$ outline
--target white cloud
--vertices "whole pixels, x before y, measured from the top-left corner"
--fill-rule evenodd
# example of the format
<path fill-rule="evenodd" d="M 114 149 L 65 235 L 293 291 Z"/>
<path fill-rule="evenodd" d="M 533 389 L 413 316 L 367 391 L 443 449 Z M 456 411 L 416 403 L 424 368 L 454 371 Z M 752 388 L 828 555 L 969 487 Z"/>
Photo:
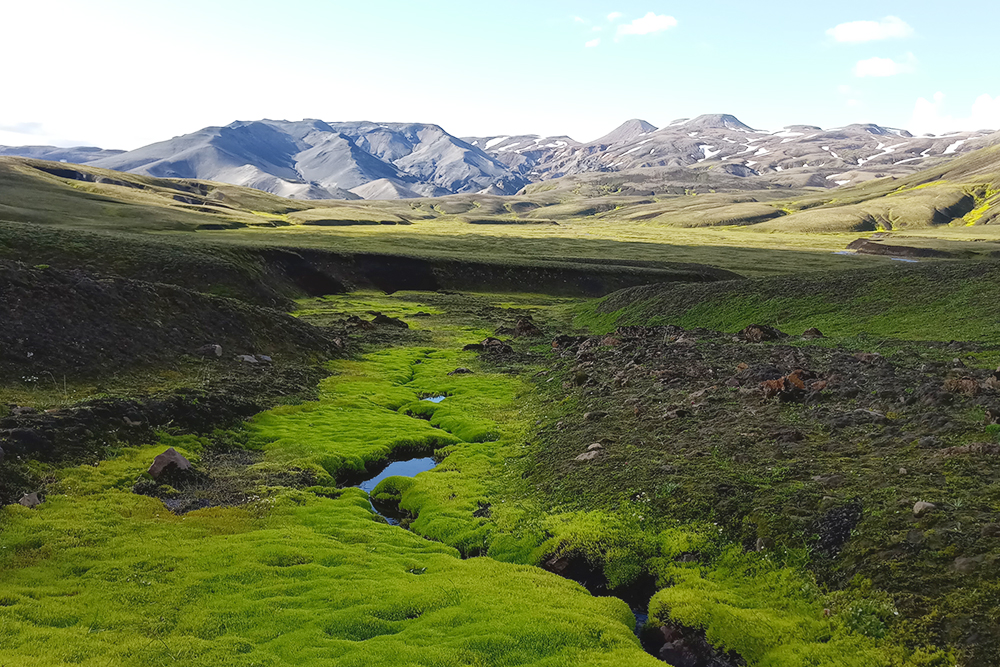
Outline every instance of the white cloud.
<path fill-rule="evenodd" d="M 624 15 L 620 12 L 613 12 L 607 15 L 607 19 L 610 21 L 614 21 L 623 16 Z"/>
<path fill-rule="evenodd" d="M 909 129 L 916 134 L 946 134 L 950 132 L 965 130 L 1000 129 L 1000 94 L 994 97 L 986 93 L 978 97 L 973 104 L 967 117 L 957 117 L 944 113 L 945 94 L 937 92 L 930 101 L 922 97 L 916 101 Z"/>
<path fill-rule="evenodd" d="M 617 31 L 617 35 L 643 35 L 657 33 L 667 30 L 676 26 L 678 22 L 674 17 L 666 15 L 657 15 L 653 12 L 649 12 L 642 18 L 634 19 L 631 23 L 619 25 Z"/>
<path fill-rule="evenodd" d="M 875 57 L 859 61 L 855 64 L 854 75 L 860 78 L 869 77 L 886 77 L 913 72 L 915 68 L 916 60 L 912 54 L 908 54 L 906 62 L 898 62 L 892 59 Z"/>
<path fill-rule="evenodd" d="M 579 16 L 574 16 L 574 22 L 579 23 L 586 23 L 586 20 Z"/>
<path fill-rule="evenodd" d="M 585 43 L 585 47 L 590 48 L 596 47 L 600 44 L 601 40 L 602 39 L 598 38 L 589 41 Z"/>
<path fill-rule="evenodd" d="M 856 43 L 874 41 L 895 38 L 903 38 L 912 35 L 914 31 L 904 20 L 894 16 L 888 16 L 879 21 L 857 21 L 840 24 L 826 31 L 831 36 L 838 42 Z"/>
<path fill-rule="evenodd" d="M 595 26 L 592 28 L 592 32 L 600 32 L 604 29 L 600 26 Z"/>

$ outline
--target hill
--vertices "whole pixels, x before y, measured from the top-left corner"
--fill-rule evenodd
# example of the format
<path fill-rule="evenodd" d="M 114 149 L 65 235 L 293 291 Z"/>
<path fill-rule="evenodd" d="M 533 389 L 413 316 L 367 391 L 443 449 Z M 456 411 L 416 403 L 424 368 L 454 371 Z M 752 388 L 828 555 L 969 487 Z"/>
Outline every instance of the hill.
<path fill-rule="evenodd" d="M 0 147 L 0 154 L 78 163 L 156 177 L 210 180 L 249 187 L 296 199 L 405 199 L 474 193 L 512 195 L 527 185 L 570 175 L 619 173 L 643 168 L 659 178 L 665 170 L 684 186 L 703 182 L 705 172 L 738 178 L 755 178 L 735 188 L 749 190 L 770 187 L 816 187 L 828 189 L 885 177 L 903 177 L 988 145 L 999 136 L 986 131 L 915 137 L 907 131 L 868 124 L 826 130 L 812 125 L 793 125 L 776 132 L 757 131 L 730 114 L 707 114 L 691 119 L 680 119 L 661 129 L 641 119 L 632 119 L 595 141 L 582 143 L 564 135 L 545 138 L 533 135 L 455 138 L 438 125 L 419 123 L 327 122 L 316 119 L 239 121 L 223 127 L 211 127 L 126 152 L 92 148 Z"/>

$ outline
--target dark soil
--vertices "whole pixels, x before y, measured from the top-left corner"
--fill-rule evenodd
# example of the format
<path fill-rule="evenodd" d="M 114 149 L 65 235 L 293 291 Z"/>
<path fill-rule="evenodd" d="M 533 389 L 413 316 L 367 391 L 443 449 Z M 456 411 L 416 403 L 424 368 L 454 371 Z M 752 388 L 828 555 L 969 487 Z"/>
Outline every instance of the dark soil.
<path fill-rule="evenodd" d="M 46 267 L 30 267 L 16 262 L 0 261 L 0 382 L 49 375 L 56 379 L 106 376 L 121 370 L 170 365 L 208 345 L 220 345 L 223 360 L 231 360 L 240 355 L 264 355 L 283 360 L 336 353 L 343 344 L 327 333 L 283 313 L 229 299 L 213 297 L 174 286 L 102 276 L 82 271 L 63 271 Z"/>
<path fill-rule="evenodd" d="M 969 664 L 1000 664 L 1000 588 L 996 575 L 1000 562 L 1000 447 L 995 446 L 1000 432 L 1000 372 L 969 368 L 956 358 L 978 350 L 972 343 L 892 343 L 890 356 L 839 348 L 829 342 L 786 338 L 769 342 L 750 342 L 738 335 L 667 327 L 623 327 L 609 336 L 559 337 L 554 342 L 554 369 L 537 380 L 553 399 L 538 437 L 544 449 L 528 480 L 555 503 L 599 505 L 626 492 L 651 497 L 650 516 L 668 519 L 716 521 L 730 538 L 750 549 L 809 548 L 811 565 L 821 583 L 833 589 L 849 586 L 859 575 L 892 595 L 902 616 L 897 630 L 913 645 L 961 646 Z M 912 510 L 918 500 L 934 503 L 937 509 L 918 518 Z M 593 443 L 602 443 L 602 450 L 591 459 L 577 459 Z"/>

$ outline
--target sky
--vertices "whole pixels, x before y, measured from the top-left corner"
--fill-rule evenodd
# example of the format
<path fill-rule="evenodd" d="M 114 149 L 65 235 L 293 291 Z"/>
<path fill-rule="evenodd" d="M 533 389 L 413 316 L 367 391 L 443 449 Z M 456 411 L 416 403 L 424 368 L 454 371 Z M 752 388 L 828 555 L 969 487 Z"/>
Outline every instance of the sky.
<path fill-rule="evenodd" d="M 1000 41 L 990 38 L 990 26 L 1000 25 L 1000 4 L 993 0 L 967 0 L 961 4 L 840 0 L 834 3 L 716 1 L 708 2 L 513 0 L 491 3 L 444 0 L 369 0 L 365 2 L 306 0 L 36 0 L 0 4 L 0 62 L 6 63 L 0 83 L 0 145 L 85 145 L 129 149 L 235 120 L 320 118 L 327 121 L 434 122 L 456 136 L 567 135 L 583 142 L 596 139 L 632 117 L 661 127 L 676 119 L 707 113 L 730 113 L 757 129 L 778 130 L 788 124 L 811 124 L 827 128 L 867 121 L 924 134 L 1000 127 Z"/>

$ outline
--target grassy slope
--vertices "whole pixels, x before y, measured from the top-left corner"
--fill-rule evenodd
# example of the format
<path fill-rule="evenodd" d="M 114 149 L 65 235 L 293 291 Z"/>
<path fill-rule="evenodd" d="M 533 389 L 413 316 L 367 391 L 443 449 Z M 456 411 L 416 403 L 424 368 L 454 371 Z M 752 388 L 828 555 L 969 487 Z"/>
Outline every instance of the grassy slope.
<path fill-rule="evenodd" d="M 872 270 L 810 276 L 768 278 L 683 287 L 664 285 L 630 288 L 583 306 L 578 322 L 597 331 L 609 331 L 618 326 L 632 324 L 675 324 L 686 327 L 702 327 L 735 332 L 752 323 L 767 324 L 796 335 L 814 326 L 828 336 L 843 337 L 867 334 L 879 337 L 918 340 L 961 340 L 1000 344 L 1000 262 L 992 262 L 901 265 Z"/>
<path fill-rule="evenodd" d="M 3 222 L 3 234 L 18 238 L 4 241 L 15 252 L 28 252 L 32 261 L 48 263 L 99 260 L 104 237 L 78 236 L 82 231 L 137 235 L 124 240 L 142 249 L 163 247 L 178 258 L 198 254 L 208 245 L 225 260 L 247 248 L 279 246 L 312 248 L 350 253 L 375 252 L 430 258 L 479 259 L 516 264 L 609 264 L 620 267 L 639 260 L 655 267 L 673 262 L 707 263 L 752 276 L 886 264 L 887 258 L 847 258 L 832 254 L 856 237 L 845 229 L 829 234 L 806 233 L 781 226 L 768 234 L 751 233 L 761 225 L 692 228 L 705 224 L 740 223 L 739 208 L 747 206 L 755 220 L 769 207 L 786 210 L 792 204 L 777 202 L 774 197 L 790 195 L 787 190 L 752 193 L 713 193 L 645 196 L 585 193 L 560 188 L 516 198 L 464 195 L 432 200 L 373 202 L 306 202 L 286 200 L 247 189 L 195 181 L 166 181 L 73 166 L 92 178 L 117 179 L 134 187 L 59 178 L 41 170 L 67 166 L 9 158 L 0 161 L 0 219 L 44 224 L 37 248 L 27 248 L 22 227 Z M 110 242 L 113 267 L 135 269 L 153 264 L 148 257 L 130 262 L 127 253 L 113 250 L 122 243 Z M 302 224 L 317 220 L 354 221 L 358 225 L 318 226 Z M 553 219 L 560 224 L 473 224 L 483 220 L 518 223 Z M 803 205 L 821 205 L 807 198 L 831 196 L 802 191 Z M 964 247 L 965 252 L 995 250 L 993 243 Z M 194 189 L 204 204 L 194 205 L 173 198 L 190 198 Z M 369 224 L 380 221 L 411 223 L 407 225 Z"/>

